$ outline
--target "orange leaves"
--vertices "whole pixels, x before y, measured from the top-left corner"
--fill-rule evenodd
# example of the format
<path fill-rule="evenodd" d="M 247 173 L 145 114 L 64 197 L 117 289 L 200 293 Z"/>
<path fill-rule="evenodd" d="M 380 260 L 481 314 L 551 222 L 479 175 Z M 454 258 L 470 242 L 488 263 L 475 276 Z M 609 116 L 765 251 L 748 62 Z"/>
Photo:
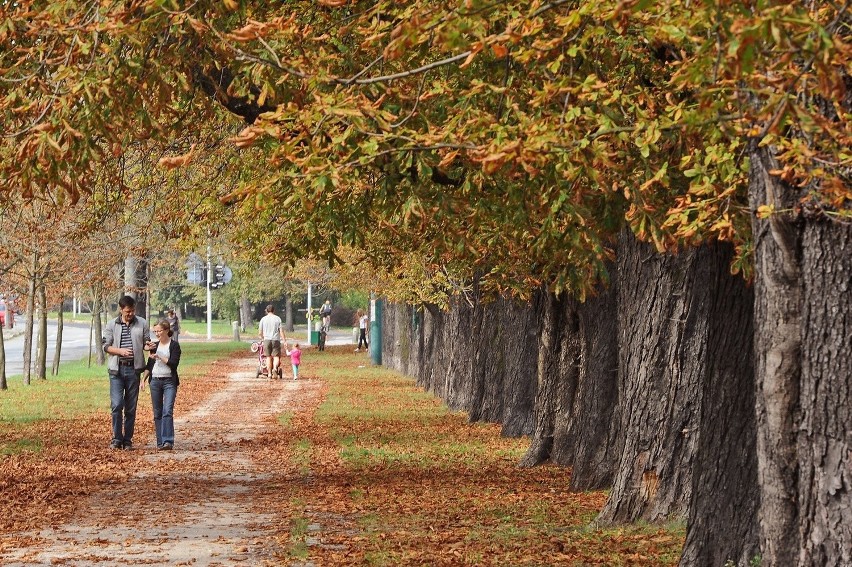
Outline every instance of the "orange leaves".
<path fill-rule="evenodd" d="M 226 37 L 237 42 L 249 42 L 263 37 L 271 31 L 272 27 L 269 23 L 261 22 L 253 20 L 249 20 L 245 26 L 227 34 Z"/>
<path fill-rule="evenodd" d="M 248 126 L 242 130 L 239 134 L 230 140 L 239 148 L 243 148 L 251 146 L 261 133 L 262 133 L 260 129 L 252 126 Z"/>
<path fill-rule="evenodd" d="M 173 169 L 187 165 L 193 160 L 196 144 L 193 144 L 189 151 L 185 155 L 177 156 L 163 157 L 158 160 L 158 165 L 167 169 Z"/>
<path fill-rule="evenodd" d="M 316 0 L 319 5 L 332 8 L 341 7 L 349 3 L 349 0 Z"/>

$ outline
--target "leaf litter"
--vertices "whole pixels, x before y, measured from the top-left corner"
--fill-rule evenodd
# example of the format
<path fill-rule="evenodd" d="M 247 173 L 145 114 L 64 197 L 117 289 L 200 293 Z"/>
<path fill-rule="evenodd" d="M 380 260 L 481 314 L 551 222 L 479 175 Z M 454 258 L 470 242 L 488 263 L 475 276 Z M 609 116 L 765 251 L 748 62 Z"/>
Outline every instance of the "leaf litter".
<path fill-rule="evenodd" d="M 606 500 L 605 492 L 568 492 L 569 469 L 549 465 L 528 469 L 516 467 L 528 440 L 501 438 L 498 425 L 469 424 L 464 414 L 446 411 L 437 400 L 419 391 L 411 380 L 363 364 L 363 355 L 353 355 L 348 348 L 328 347 L 325 352 L 309 353 L 299 381 L 257 379 L 253 357 L 237 357 L 210 367 L 206 376 L 182 381 L 175 410 L 177 439 L 174 452 L 157 452 L 154 446 L 149 399 L 143 392 L 137 414 L 137 451 L 108 450 L 109 412 L 70 420 L 41 422 L 0 432 L 0 444 L 22 436 L 43 439 L 43 450 L 0 457 L 0 564 L 5 566 L 44 565 L 304 565 L 677 565 L 684 534 L 680 526 L 626 526 L 599 530 L 589 525 Z"/>

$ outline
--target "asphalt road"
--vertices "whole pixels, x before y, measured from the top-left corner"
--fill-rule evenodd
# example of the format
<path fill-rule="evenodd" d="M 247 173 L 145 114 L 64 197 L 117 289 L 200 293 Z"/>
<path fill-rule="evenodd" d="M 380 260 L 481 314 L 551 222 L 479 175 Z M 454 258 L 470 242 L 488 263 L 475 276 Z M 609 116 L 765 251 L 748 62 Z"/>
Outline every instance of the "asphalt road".
<path fill-rule="evenodd" d="M 86 357 L 89 351 L 89 324 L 71 323 L 66 322 L 63 327 L 61 362 L 76 361 Z M 5 368 L 7 378 L 14 376 L 19 376 L 23 374 L 23 348 L 24 338 L 17 328 L 12 331 L 13 336 L 4 340 L 6 360 Z M 48 321 L 48 345 L 47 358 L 48 372 L 55 354 L 56 336 L 57 327 L 55 321 Z M 4 328 L 4 338 L 9 336 L 9 330 Z M 97 348 L 100 344 L 100 338 L 92 344 Z M 34 342 L 38 333 L 34 333 Z"/>

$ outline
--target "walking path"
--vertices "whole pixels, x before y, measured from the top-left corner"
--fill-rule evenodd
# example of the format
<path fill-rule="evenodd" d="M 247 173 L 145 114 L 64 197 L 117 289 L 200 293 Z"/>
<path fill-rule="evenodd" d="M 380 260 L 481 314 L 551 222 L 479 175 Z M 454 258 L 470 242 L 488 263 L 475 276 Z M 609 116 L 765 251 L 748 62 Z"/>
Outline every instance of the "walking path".
<path fill-rule="evenodd" d="M 170 565 L 177 566 L 278 565 L 283 552 L 278 543 L 282 522 L 254 498 L 271 476 L 252 459 L 253 443 L 259 436 L 279 427 L 275 417 L 284 411 L 294 411 L 319 395 L 320 382 L 256 379 L 255 359 L 241 359 L 228 362 L 227 384 L 183 416 L 176 411 L 176 444 L 174 452 L 155 451 L 153 444 L 119 456 L 137 460 L 128 479 L 118 481 L 109 489 L 96 492 L 82 502 L 69 522 L 41 531 L 36 545 L 0 552 L 0 564 L 9 567 L 67 565 L 78 567 L 117 565 Z M 150 417 L 143 412 L 141 404 L 136 427 L 146 434 L 136 438 L 149 439 Z"/>

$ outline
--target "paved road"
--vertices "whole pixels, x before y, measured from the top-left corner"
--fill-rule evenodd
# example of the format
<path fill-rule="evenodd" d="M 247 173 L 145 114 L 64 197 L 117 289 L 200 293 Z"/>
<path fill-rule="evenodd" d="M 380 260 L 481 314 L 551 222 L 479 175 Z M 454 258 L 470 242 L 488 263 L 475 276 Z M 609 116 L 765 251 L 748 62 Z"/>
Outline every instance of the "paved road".
<path fill-rule="evenodd" d="M 61 360 L 65 362 L 79 360 L 88 355 L 89 347 L 89 332 L 90 326 L 87 324 L 66 322 L 63 327 Z M 6 359 L 5 367 L 7 377 L 23 375 L 23 336 L 17 328 L 12 332 L 12 337 L 4 340 Z M 51 365 L 55 354 L 56 334 L 56 321 L 48 321 L 48 355 L 47 359 L 48 369 Z M 9 330 L 4 329 L 4 337 L 8 336 Z M 97 347 L 100 343 L 100 339 L 93 343 Z M 35 332 L 32 340 L 36 340 Z"/>
<path fill-rule="evenodd" d="M 65 322 L 63 330 L 62 351 L 62 361 L 66 362 L 79 360 L 87 356 L 89 348 L 89 324 Z M 23 336 L 21 332 L 23 324 L 11 332 L 12 336 L 4 341 L 6 357 L 6 378 L 23 374 Z M 351 330 L 333 328 L 329 334 L 327 341 L 327 346 L 353 344 Z M 51 364 L 55 353 L 56 331 L 56 321 L 48 321 L 48 368 Z M 305 330 L 298 330 L 287 335 L 291 342 L 298 341 L 304 346 L 307 342 Z M 182 340 L 205 340 L 202 336 L 182 336 Z M 244 333 L 240 337 L 248 342 L 254 341 L 253 335 Z M 4 337 L 9 337 L 10 330 L 4 328 Z M 96 348 L 101 343 L 99 339 L 93 342 Z"/>

